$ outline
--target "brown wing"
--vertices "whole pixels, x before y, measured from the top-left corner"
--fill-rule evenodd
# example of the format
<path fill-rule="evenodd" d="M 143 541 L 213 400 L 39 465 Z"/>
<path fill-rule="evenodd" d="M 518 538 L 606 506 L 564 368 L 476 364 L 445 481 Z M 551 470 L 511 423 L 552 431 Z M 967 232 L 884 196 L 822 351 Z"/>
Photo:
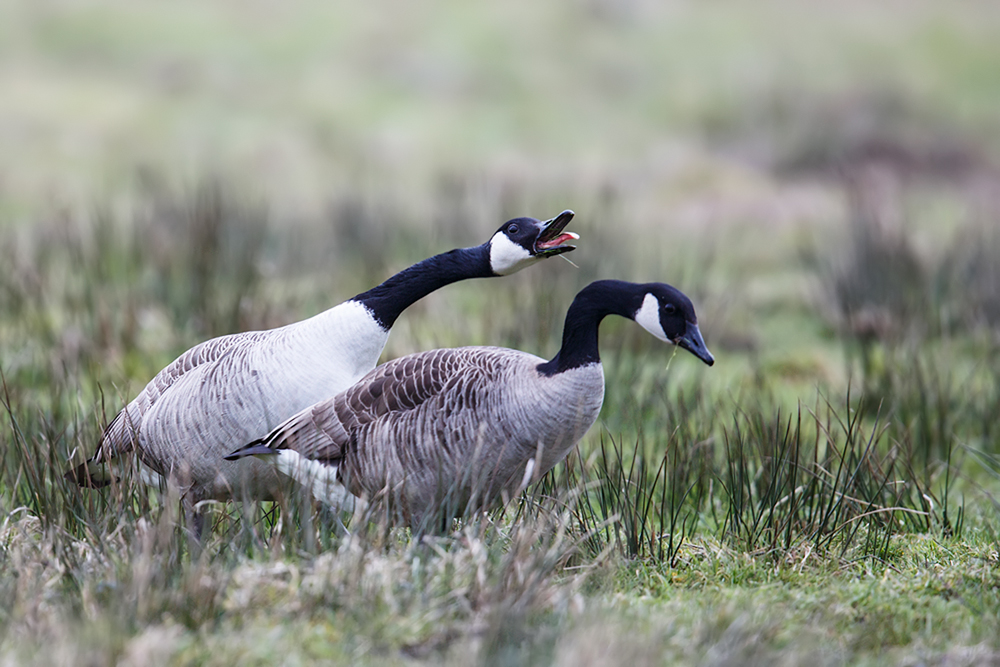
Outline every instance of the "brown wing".
<path fill-rule="evenodd" d="M 458 348 L 437 350 L 409 355 L 386 363 L 372 371 L 351 388 L 334 397 L 315 404 L 288 419 L 264 438 L 263 444 L 273 449 L 291 449 L 310 459 L 334 462 L 341 459 L 352 433 L 387 415 L 408 412 L 433 399 L 440 394 L 451 378 L 469 368 L 476 361 L 470 351 L 482 348 Z"/>

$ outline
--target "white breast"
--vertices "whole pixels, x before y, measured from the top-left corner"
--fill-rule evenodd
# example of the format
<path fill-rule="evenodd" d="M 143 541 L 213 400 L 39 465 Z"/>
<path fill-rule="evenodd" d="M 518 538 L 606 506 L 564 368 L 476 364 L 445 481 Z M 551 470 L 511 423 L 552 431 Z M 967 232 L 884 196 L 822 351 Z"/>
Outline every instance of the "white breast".
<path fill-rule="evenodd" d="M 167 390 L 145 413 L 140 428 L 140 458 L 152 468 L 172 475 L 196 496 L 219 499 L 248 495 L 266 500 L 278 485 L 274 469 L 258 461 L 228 462 L 221 459 L 236 447 L 266 435 L 274 427 L 303 408 L 345 390 L 374 367 L 389 335 L 361 303 L 347 302 L 310 319 L 272 331 L 266 336 L 234 348 L 218 360 L 192 369 Z"/>

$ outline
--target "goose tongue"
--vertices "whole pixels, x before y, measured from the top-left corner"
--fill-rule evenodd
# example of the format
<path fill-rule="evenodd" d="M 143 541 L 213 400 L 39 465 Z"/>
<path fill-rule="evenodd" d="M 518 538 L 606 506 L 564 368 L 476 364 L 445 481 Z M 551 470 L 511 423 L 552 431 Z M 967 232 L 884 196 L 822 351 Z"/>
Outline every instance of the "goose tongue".
<path fill-rule="evenodd" d="M 563 232 L 566 226 L 575 215 L 572 210 L 565 210 L 553 219 L 542 223 L 543 227 L 536 240 L 534 246 L 535 254 L 544 257 L 560 254 L 574 250 L 576 246 L 563 244 L 569 241 L 579 239 L 579 235 L 573 232 Z"/>
<path fill-rule="evenodd" d="M 553 239 L 549 241 L 541 242 L 536 242 L 536 248 L 543 250 L 550 249 L 560 245 L 565 242 L 571 240 L 575 240 L 580 238 L 579 234 L 572 232 L 564 232 Z"/>

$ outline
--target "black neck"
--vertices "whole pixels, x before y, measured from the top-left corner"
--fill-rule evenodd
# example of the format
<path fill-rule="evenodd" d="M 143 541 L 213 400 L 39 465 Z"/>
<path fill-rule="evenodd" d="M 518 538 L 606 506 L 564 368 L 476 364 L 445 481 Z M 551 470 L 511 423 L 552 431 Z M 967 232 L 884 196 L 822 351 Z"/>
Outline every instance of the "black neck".
<path fill-rule="evenodd" d="M 592 283 L 579 292 L 568 310 L 565 321 L 561 348 L 553 359 L 536 367 L 543 374 L 549 376 L 600 361 L 598 342 L 598 331 L 601 321 L 608 315 L 617 315 L 632 319 L 641 304 L 643 293 L 640 286 L 621 281 L 605 280 Z"/>
<path fill-rule="evenodd" d="M 402 311 L 418 300 L 440 288 L 460 280 L 493 276 L 489 256 L 489 244 L 471 248 L 457 249 L 431 257 L 413 265 L 391 277 L 381 284 L 351 299 L 365 305 L 384 329 L 389 330 Z"/>

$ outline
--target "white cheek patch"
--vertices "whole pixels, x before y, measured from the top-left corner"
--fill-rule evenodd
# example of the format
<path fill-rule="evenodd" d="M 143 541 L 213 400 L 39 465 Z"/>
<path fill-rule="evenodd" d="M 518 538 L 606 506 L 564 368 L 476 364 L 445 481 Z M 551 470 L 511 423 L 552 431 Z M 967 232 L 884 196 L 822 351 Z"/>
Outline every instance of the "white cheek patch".
<path fill-rule="evenodd" d="M 640 308 L 636 313 L 634 320 L 658 339 L 669 342 L 660 322 L 659 315 L 659 303 L 656 297 L 652 293 L 647 293 Z"/>
<path fill-rule="evenodd" d="M 490 261 L 491 269 L 498 275 L 508 275 L 521 269 L 536 261 L 538 257 L 532 256 L 530 252 L 521 246 L 512 242 L 504 233 L 498 231 L 490 242 Z"/>

